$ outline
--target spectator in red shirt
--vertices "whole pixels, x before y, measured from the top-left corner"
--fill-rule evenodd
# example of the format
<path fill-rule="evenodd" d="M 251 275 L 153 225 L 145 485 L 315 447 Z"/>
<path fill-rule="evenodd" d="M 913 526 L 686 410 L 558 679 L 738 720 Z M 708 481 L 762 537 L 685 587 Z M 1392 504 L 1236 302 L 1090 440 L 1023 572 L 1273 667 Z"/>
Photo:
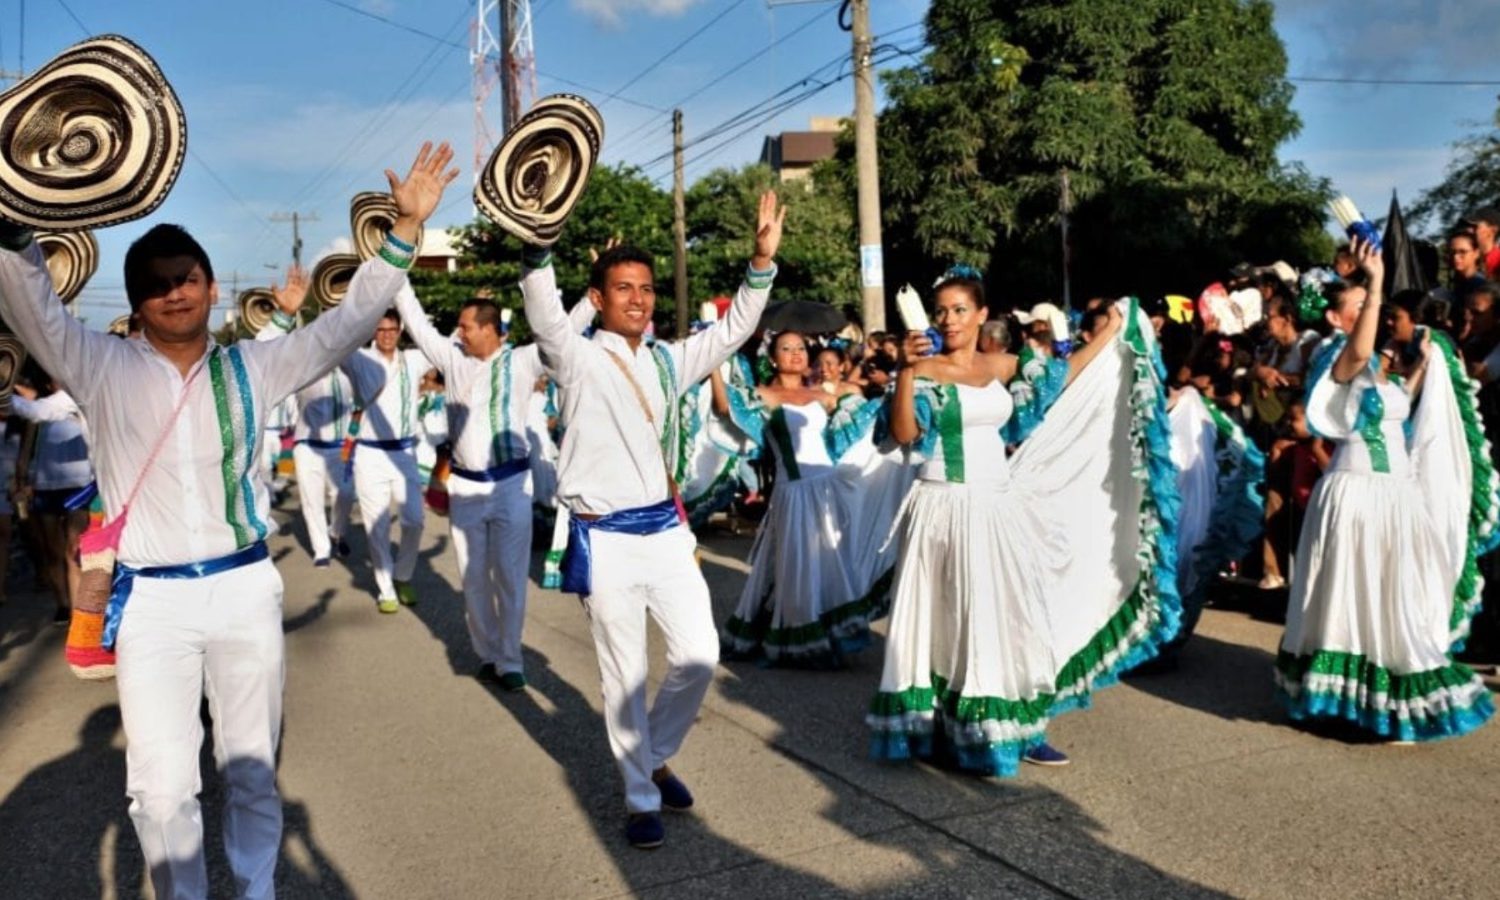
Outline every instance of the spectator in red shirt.
<path fill-rule="evenodd" d="M 1475 233 L 1480 265 L 1480 272 L 1489 280 L 1495 280 L 1500 271 L 1500 244 L 1497 244 L 1497 234 L 1500 234 L 1500 210 L 1490 206 L 1485 206 L 1475 211 L 1465 218 L 1464 222 Z"/>

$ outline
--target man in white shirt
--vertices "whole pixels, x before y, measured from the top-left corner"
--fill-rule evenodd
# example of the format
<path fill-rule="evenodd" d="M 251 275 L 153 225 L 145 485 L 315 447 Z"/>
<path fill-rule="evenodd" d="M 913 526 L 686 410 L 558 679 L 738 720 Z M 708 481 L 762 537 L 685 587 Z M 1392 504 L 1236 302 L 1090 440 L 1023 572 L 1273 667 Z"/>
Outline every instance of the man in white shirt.
<path fill-rule="evenodd" d="M 468 631 L 481 664 L 477 677 L 511 692 L 526 687 L 521 647 L 532 527 L 532 492 L 527 417 L 534 385 L 544 371 L 536 345 L 511 348 L 501 334 L 501 312 L 492 299 L 472 298 L 460 309 L 457 346 L 430 324 L 414 293 L 408 288 L 397 295 L 397 309 L 414 344 L 443 375 L 453 458 L 448 486 L 451 536 L 463 583 Z M 590 304 L 575 305 L 574 332 L 585 327 L 594 314 Z"/>
<path fill-rule="evenodd" d="M 448 169 L 452 150 L 424 146 L 404 181 L 386 171 L 399 213 L 379 256 L 360 266 L 343 305 L 282 340 L 219 346 L 207 326 L 217 291 L 210 262 L 200 245 L 178 226 L 158 225 L 131 246 L 125 261 L 126 294 L 143 322 L 142 337 L 124 340 L 89 329 L 67 312 L 57 298 L 43 256 L 30 235 L 10 225 L 0 229 L 0 313 L 33 354 L 73 395 L 87 418 L 106 514 L 113 520 L 130 506 L 120 539 L 114 593 L 100 639 L 112 649 L 125 734 L 130 811 L 157 897 L 202 898 L 208 893 L 199 802 L 200 705 L 206 696 L 213 719 L 216 761 L 227 784 L 224 838 L 238 897 L 271 898 L 283 816 L 274 778 L 283 689 L 282 582 L 265 549 L 270 500 L 259 470 L 259 447 L 268 410 L 300 386 L 326 373 L 364 341 L 406 277 L 418 231 L 458 171 Z"/>
<path fill-rule="evenodd" d="M 693 796 L 666 766 L 690 729 L 712 678 L 719 646 L 707 585 L 694 559 L 696 543 L 668 474 L 677 448 L 677 400 L 730 356 L 754 332 L 768 296 L 784 217 L 772 191 L 761 197 L 751 267 L 726 317 L 681 343 L 647 345 L 644 337 L 654 312 L 655 291 L 651 257 L 629 247 L 608 249 L 594 264 L 588 297 L 603 322 L 590 340 L 576 333 L 562 308 L 548 252 L 529 249 L 522 283 L 527 318 L 550 374 L 559 387 L 565 432 L 559 456 L 559 503 L 571 512 L 563 590 L 580 594 L 589 617 L 600 668 L 608 736 L 625 783 L 628 841 L 642 849 L 660 846 L 665 838 L 659 809 L 686 810 Z M 668 670 L 648 713 L 646 698 L 648 614 L 665 637 Z"/>
<path fill-rule="evenodd" d="M 39 530 L 41 558 L 38 562 L 57 602 L 54 624 L 67 624 L 79 585 L 78 540 L 88 524 L 89 505 L 94 496 L 94 470 L 89 458 L 86 421 L 72 397 L 52 382 L 52 391 L 43 398 L 32 388 L 17 383 L 11 403 L 13 415 L 40 425 L 32 458 L 20 461 L 19 469 L 30 493 L 29 509 Z"/>
<path fill-rule="evenodd" d="M 418 601 L 411 583 L 424 523 L 423 488 L 415 453 L 418 437 L 421 381 L 432 365 L 419 349 L 401 350 L 398 346 L 402 324 L 394 309 L 383 315 L 375 330 L 374 346 L 352 354 L 344 365 L 364 409 L 353 459 L 354 482 L 378 593 L 377 609 L 387 615 Z M 393 561 L 391 550 L 391 503 L 397 504 L 401 529 L 400 542 Z"/>

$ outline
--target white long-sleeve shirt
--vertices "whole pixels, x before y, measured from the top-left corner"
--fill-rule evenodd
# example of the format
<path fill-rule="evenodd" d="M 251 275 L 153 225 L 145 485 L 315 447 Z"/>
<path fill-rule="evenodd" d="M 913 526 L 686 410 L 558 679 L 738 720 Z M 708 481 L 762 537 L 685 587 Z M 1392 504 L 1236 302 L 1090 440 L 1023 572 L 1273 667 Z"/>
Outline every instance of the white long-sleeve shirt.
<path fill-rule="evenodd" d="M 309 440 L 324 443 L 340 442 L 344 439 L 355 404 L 354 389 L 348 376 L 340 369 L 335 369 L 301 388 L 295 395 L 299 414 L 294 430 L 294 439 L 299 442 Z"/>
<path fill-rule="evenodd" d="M 668 405 L 726 360 L 754 332 L 769 295 L 769 276 L 764 287 L 741 286 L 725 318 L 683 341 L 657 344 L 655 351 L 643 341 L 633 353 L 622 336 L 600 329 L 589 340 L 573 330 L 558 295 L 551 265 L 525 272 L 521 282 L 527 318 L 550 374 L 558 385 L 565 431 L 559 459 L 558 500 L 574 512 L 598 515 L 660 503 L 670 495 L 663 463 L 661 436 Z M 626 363 L 650 405 L 655 426 L 648 421 L 630 383 L 606 352 L 613 351 Z M 665 380 L 654 354 L 659 352 L 664 356 Z M 669 440 L 667 452 L 675 454 L 676 439 Z"/>
<path fill-rule="evenodd" d="M 176 565 L 224 556 L 265 536 L 270 501 L 258 467 L 267 411 L 296 389 L 328 371 L 365 341 L 405 280 L 405 272 L 376 257 L 360 266 L 342 305 L 279 341 L 242 341 L 226 348 L 205 337 L 202 371 L 191 382 L 184 407 L 153 466 L 147 472 L 123 533 L 119 559 L 132 566 Z M 56 297 L 42 254 L 34 243 L 19 253 L 0 249 L 0 313 L 32 354 L 73 395 L 89 423 L 95 466 L 108 517 L 118 515 L 181 394 L 186 378 L 145 339 L 125 339 L 91 330 L 67 312 Z"/>
<path fill-rule="evenodd" d="M 89 458 L 88 435 L 82 412 L 72 397 L 61 389 L 32 401 L 18 394 L 12 396 L 12 410 L 15 415 L 42 425 L 35 458 L 29 470 L 32 486 L 37 490 L 59 490 L 85 487 L 94 480 L 94 470 Z"/>
<path fill-rule="evenodd" d="M 450 440 L 453 444 L 453 462 L 459 468 L 482 471 L 503 463 L 530 458 L 530 444 L 527 432 L 527 416 L 536 381 L 545 373 L 537 344 L 514 348 L 505 346 L 483 359 L 470 356 L 431 325 L 414 292 L 408 287 L 398 293 L 395 306 L 413 342 L 444 376 Z M 586 327 L 595 312 L 586 301 L 580 301 L 569 315 L 569 327 L 576 333 Z"/>
<path fill-rule="evenodd" d="M 420 391 L 421 378 L 432 365 L 419 349 L 398 350 L 388 359 L 378 350 L 370 347 L 350 355 L 342 368 L 351 378 L 355 391 L 364 408 L 359 435 L 360 441 L 387 441 L 415 438 L 418 434 Z"/>

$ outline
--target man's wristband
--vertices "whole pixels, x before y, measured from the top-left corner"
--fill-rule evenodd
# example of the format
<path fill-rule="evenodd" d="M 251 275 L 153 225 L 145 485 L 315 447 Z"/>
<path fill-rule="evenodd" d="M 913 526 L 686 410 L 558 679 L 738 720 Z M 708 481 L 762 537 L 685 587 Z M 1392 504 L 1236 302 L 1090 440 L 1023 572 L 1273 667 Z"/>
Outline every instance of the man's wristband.
<path fill-rule="evenodd" d="M 296 321 L 294 317 L 280 308 L 272 313 L 271 323 L 285 332 L 289 332 L 294 328 Z"/>
<path fill-rule="evenodd" d="M 758 270 L 752 265 L 747 266 L 745 277 L 746 284 L 753 289 L 765 289 L 770 287 L 779 270 L 774 261 L 768 270 Z"/>
<path fill-rule="evenodd" d="M 380 257 L 391 265 L 404 270 L 410 270 L 415 260 L 415 252 L 411 245 L 397 239 L 388 231 L 377 252 Z"/>
<path fill-rule="evenodd" d="M 26 226 L 9 222 L 0 221 L 0 247 L 19 253 L 32 243 L 34 236 L 33 230 Z"/>
<path fill-rule="evenodd" d="M 535 270 L 544 268 L 552 264 L 553 257 L 550 248 L 528 246 L 523 249 L 522 256 L 523 265 L 529 269 Z"/>

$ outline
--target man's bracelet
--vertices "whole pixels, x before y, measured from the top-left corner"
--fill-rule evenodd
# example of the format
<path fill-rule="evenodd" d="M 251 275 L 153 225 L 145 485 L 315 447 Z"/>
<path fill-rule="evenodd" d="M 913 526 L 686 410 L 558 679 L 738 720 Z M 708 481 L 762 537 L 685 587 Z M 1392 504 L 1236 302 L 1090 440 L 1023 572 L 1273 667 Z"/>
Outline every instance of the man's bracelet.
<path fill-rule="evenodd" d="M 745 279 L 747 284 L 753 289 L 764 289 L 770 287 L 779 270 L 777 265 L 773 262 L 769 270 L 756 270 L 753 265 L 747 265 Z"/>
<path fill-rule="evenodd" d="M 415 251 L 388 232 L 378 251 L 378 255 L 384 260 L 391 265 L 404 270 L 410 270 L 415 260 Z"/>
<path fill-rule="evenodd" d="M 0 222 L 0 247 L 16 252 L 24 250 L 34 239 L 34 231 L 26 226 L 8 222 Z"/>
<path fill-rule="evenodd" d="M 294 328 L 296 321 L 292 315 L 281 309 L 278 309 L 272 314 L 271 323 L 288 333 Z"/>
<path fill-rule="evenodd" d="M 535 270 L 544 268 L 552 264 L 553 258 L 550 248 L 527 246 L 523 249 L 522 256 L 523 265 L 527 268 Z"/>

